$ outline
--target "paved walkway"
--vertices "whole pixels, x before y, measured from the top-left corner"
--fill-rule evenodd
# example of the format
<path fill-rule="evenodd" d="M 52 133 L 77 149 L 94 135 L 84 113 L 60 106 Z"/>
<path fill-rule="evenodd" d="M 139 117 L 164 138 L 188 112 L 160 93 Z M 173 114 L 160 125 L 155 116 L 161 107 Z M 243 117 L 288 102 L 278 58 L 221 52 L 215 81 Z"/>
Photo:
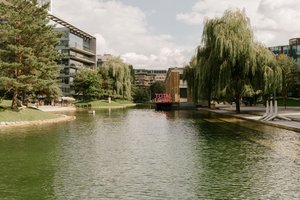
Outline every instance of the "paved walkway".
<path fill-rule="evenodd" d="M 43 111 L 46 112 L 57 112 L 72 111 L 76 111 L 76 108 L 73 106 L 39 106 L 38 109 Z"/>
<path fill-rule="evenodd" d="M 300 132 L 300 108 L 298 107 L 287 107 L 286 109 L 283 107 L 278 107 L 278 114 L 280 115 L 291 119 L 291 121 L 276 119 L 272 121 L 261 121 L 260 118 L 264 115 L 265 111 L 265 107 L 263 106 L 242 106 L 241 108 L 241 112 L 240 114 L 236 114 L 235 109 L 235 107 L 228 105 L 218 105 L 217 104 L 216 109 L 210 110 L 212 109 L 208 109 L 213 112 L 232 116 L 239 118 L 250 120 L 269 125 L 278 127 L 295 131 Z M 208 110 L 207 108 L 198 108 L 204 110 Z"/>

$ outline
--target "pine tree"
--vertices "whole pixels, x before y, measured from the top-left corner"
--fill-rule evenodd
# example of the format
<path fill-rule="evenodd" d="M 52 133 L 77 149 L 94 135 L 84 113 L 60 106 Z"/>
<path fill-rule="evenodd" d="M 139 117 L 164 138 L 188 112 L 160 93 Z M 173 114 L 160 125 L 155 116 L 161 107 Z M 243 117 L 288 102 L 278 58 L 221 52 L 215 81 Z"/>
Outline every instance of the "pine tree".
<path fill-rule="evenodd" d="M 0 3 L 0 14 L 1 18 L 0 29 L 0 68 L 1 72 L 0 82 L 6 91 L 11 91 L 13 95 L 11 108 L 13 109 L 17 108 L 19 99 L 25 102 L 28 98 L 40 95 L 46 96 L 52 98 L 60 94 L 60 90 L 58 86 L 57 79 L 59 71 L 56 61 L 59 57 L 58 51 L 55 48 L 59 40 L 60 34 L 54 31 L 52 26 L 48 23 L 46 7 L 49 5 L 39 6 L 38 5 L 36 0 L 7 0 L 8 4 Z"/>

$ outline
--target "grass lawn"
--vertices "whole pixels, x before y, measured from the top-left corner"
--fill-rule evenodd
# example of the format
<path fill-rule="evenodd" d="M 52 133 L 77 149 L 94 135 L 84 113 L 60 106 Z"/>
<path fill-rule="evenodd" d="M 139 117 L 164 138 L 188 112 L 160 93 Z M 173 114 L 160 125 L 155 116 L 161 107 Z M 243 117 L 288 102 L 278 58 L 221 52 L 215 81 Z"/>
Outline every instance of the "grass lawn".
<path fill-rule="evenodd" d="M 11 102 L 13 101 L 9 100 L 3 100 L 1 101 L 0 102 L 0 106 L 5 107 L 10 107 L 11 106 Z"/>
<path fill-rule="evenodd" d="M 75 103 L 76 106 L 87 105 L 91 105 L 91 107 L 105 107 L 118 106 L 122 106 L 128 104 L 134 104 L 130 101 L 124 100 L 117 100 L 113 101 L 113 99 L 109 105 L 108 100 L 81 100 L 83 101 L 79 101 Z"/>
<path fill-rule="evenodd" d="M 300 107 L 300 99 L 296 98 L 288 98 L 286 101 L 286 106 L 289 107 Z M 276 101 L 278 101 L 278 106 L 284 106 L 284 100 L 281 98 L 280 98 Z"/>
<path fill-rule="evenodd" d="M 0 102 L 0 122 L 6 122 L 25 121 L 31 121 L 40 120 L 53 119 L 58 117 L 58 116 L 52 113 L 48 113 L 35 109 L 28 108 L 18 111 L 14 111 L 10 109 L 10 107 L 11 101 L 3 100 L 5 101 Z"/>

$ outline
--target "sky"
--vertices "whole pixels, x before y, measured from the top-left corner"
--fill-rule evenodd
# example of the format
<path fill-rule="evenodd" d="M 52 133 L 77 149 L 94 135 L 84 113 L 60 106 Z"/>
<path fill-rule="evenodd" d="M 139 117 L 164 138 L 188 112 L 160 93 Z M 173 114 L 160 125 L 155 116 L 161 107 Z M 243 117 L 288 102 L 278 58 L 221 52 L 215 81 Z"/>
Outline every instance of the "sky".
<path fill-rule="evenodd" d="M 56 16 L 66 21 L 97 38 L 97 54 L 111 54 L 115 56 L 120 56 L 126 63 L 131 64 L 136 68 L 155 69 L 166 69 L 170 67 L 182 67 L 187 64 L 195 53 L 196 46 L 200 46 L 204 20 L 222 16 L 226 9 L 243 9 L 249 18 L 254 32 L 255 39 L 267 46 L 287 45 L 290 38 L 300 37 L 300 28 L 299 24 L 300 16 L 300 0 L 52 0 L 52 13 Z"/>

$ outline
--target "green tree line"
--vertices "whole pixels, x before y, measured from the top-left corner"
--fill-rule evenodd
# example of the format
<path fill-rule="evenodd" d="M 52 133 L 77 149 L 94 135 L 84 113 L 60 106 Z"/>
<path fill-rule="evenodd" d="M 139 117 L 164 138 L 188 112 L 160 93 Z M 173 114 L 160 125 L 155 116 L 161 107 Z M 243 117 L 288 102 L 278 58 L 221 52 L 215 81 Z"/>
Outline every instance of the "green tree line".
<path fill-rule="evenodd" d="M 125 63 L 119 58 L 112 58 L 105 62 L 98 70 L 84 68 L 80 68 L 77 73 L 74 79 L 74 87 L 76 94 L 80 97 L 84 99 L 100 99 L 110 97 L 116 99 L 122 99 L 131 100 L 132 96 L 132 84 L 133 80 L 132 71 L 132 66 Z"/>
<path fill-rule="evenodd" d="M 292 87 L 292 83 L 299 69 L 299 65 L 291 58 L 284 56 L 277 60 L 272 52 L 259 42 L 255 41 L 251 27 L 249 18 L 245 15 L 244 11 L 236 10 L 227 10 L 221 18 L 206 19 L 205 23 L 201 43 L 197 49 L 188 66 L 185 67 L 184 74 L 184 78 L 187 82 L 191 93 L 195 102 L 199 100 L 207 100 L 209 108 L 212 100 L 222 100 L 230 102 L 235 102 L 236 108 L 236 112 L 240 113 L 240 101 L 244 97 L 270 96 L 268 95 L 284 92 L 284 96 L 287 97 L 287 91 Z"/>

